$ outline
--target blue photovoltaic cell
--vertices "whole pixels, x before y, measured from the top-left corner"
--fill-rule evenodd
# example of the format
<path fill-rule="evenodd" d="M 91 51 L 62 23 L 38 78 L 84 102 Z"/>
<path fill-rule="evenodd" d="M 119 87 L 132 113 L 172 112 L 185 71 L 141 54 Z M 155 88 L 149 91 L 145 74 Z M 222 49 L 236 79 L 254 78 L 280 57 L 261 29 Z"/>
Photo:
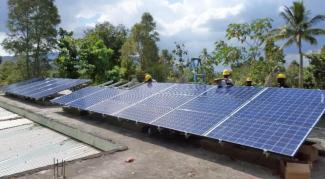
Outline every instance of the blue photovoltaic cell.
<path fill-rule="evenodd" d="M 201 112 L 210 113 L 217 116 L 217 117 L 222 119 L 255 95 L 261 90 L 261 88 L 247 87 L 233 87 L 229 88 L 217 88 L 210 90 L 205 93 L 184 105 L 179 109 L 182 109 Z"/>
<path fill-rule="evenodd" d="M 303 141 L 308 132 L 309 128 L 304 127 L 296 125 L 289 126 L 275 123 L 264 122 L 249 118 L 237 117 L 232 117 L 225 122 L 210 133 L 209 133 L 208 137 L 219 139 L 230 142 L 247 146 L 264 150 L 286 155 L 293 156 L 297 147 L 299 147 L 300 142 Z"/>
<path fill-rule="evenodd" d="M 93 106 L 92 106 L 87 109 L 89 111 L 100 113 L 100 114 L 111 115 L 116 112 L 124 108 L 129 106 L 131 104 L 124 103 L 120 101 L 105 100 L 105 101 L 100 102 Z"/>
<path fill-rule="evenodd" d="M 157 120 L 152 124 L 176 130 L 184 131 L 184 126 L 186 130 L 185 132 L 197 134 L 202 134 L 219 122 L 232 112 L 238 108 L 249 99 L 251 98 L 259 92 L 262 88 L 246 87 L 234 87 L 230 88 L 214 88 L 209 90 L 201 95 L 197 97 L 193 98 L 177 108 L 180 110 L 173 111 L 165 116 Z M 191 122 L 193 122 L 198 125 L 189 126 L 185 123 Z M 208 115 L 209 122 L 201 118 L 206 118 Z"/>
<path fill-rule="evenodd" d="M 146 123 L 150 123 L 152 120 L 157 118 L 171 110 L 173 110 L 171 108 L 163 107 L 149 106 L 138 104 L 136 105 L 131 107 L 117 114 L 116 116 L 119 117 L 126 119 L 131 120 L 138 122 Z"/>
<path fill-rule="evenodd" d="M 176 108 L 177 107 L 194 98 L 193 96 L 180 95 L 176 95 L 161 93 L 163 94 L 159 93 L 161 94 L 157 94 L 145 100 L 140 103 L 142 105 L 158 107 Z"/>
<path fill-rule="evenodd" d="M 39 93 L 57 86 L 60 85 L 68 83 L 73 83 L 74 81 L 73 79 L 73 81 L 61 79 L 57 79 L 59 80 L 52 80 L 45 83 L 43 83 L 37 86 L 33 86 L 33 87 L 20 92 L 20 95 L 27 96 L 31 96 L 35 94 L 35 93 Z"/>
<path fill-rule="evenodd" d="M 175 84 L 169 83 L 158 83 L 154 82 L 152 83 L 147 83 L 131 89 L 130 91 L 138 92 L 142 93 L 153 94 L 172 86 L 173 85 Z"/>
<path fill-rule="evenodd" d="M 273 122 L 285 125 L 297 125 L 310 128 L 312 127 L 316 120 L 323 111 L 325 107 L 324 95 L 324 91 L 320 90 L 293 89 L 287 88 L 269 88 L 237 113 L 236 116 L 241 117 L 253 118 L 260 121 L 273 123 Z"/>
<path fill-rule="evenodd" d="M 209 114 L 190 111 L 180 110 L 174 110 L 151 124 L 166 128 L 184 132 L 194 134 L 201 135 L 205 132 L 212 126 L 218 122 L 219 120 L 216 116 Z"/>
<path fill-rule="evenodd" d="M 43 80 L 30 83 L 20 86 L 17 88 L 7 91 L 5 91 L 12 94 L 16 94 L 20 95 L 19 94 L 24 92 L 24 91 L 33 89 L 38 88 L 54 81 L 54 79 L 48 79 L 48 78 Z"/>
<path fill-rule="evenodd" d="M 9 85 L 5 87 L 5 91 L 8 91 L 13 90 L 21 86 L 31 83 L 38 81 L 43 80 L 42 78 L 32 78 L 32 79 L 16 83 Z"/>
<path fill-rule="evenodd" d="M 119 117 L 123 117 L 121 118 L 129 119 L 134 121 L 146 123 L 150 123 L 151 122 L 175 108 L 181 105 L 189 100 L 193 98 L 193 96 L 176 95 L 164 94 L 159 93 L 147 99 L 146 99 L 139 103 L 135 105 L 123 110 L 116 115 Z"/>
<path fill-rule="evenodd" d="M 88 110 L 95 112 L 111 115 L 116 112 L 118 112 L 123 109 L 134 104 L 146 99 L 155 94 L 171 86 L 171 84 L 167 83 L 154 83 L 150 84 L 144 84 L 130 90 L 126 90 L 125 92 L 119 94 L 114 97 L 104 100 L 101 102 L 90 107 Z M 113 105 L 116 104 L 115 106 Z"/>
<path fill-rule="evenodd" d="M 37 99 L 39 99 L 44 97 L 49 96 L 58 92 L 62 91 L 66 89 L 69 89 L 75 86 L 81 85 L 82 84 L 87 83 L 88 80 L 74 80 L 76 81 L 66 82 L 62 83 L 55 86 L 51 86 L 51 87 L 47 89 L 43 89 L 42 91 L 34 93 L 35 94 L 28 95 L 31 97 Z"/>
<path fill-rule="evenodd" d="M 308 134 L 310 130 L 316 123 L 319 119 L 325 108 L 324 98 L 325 92 L 320 90 L 293 89 L 279 88 L 269 88 L 227 120 L 208 134 L 208 137 L 219 139 L 265 150 L 281 154 L 292 156 L 294 155 L 298 147 Z"/>
<path fill-rule="evenodd" d="M 111 100 L 114 101 L 116 101 L 120 103 L 130 104 L 135 103 L 146 98 L 152 94 L 150 93 L 145 93 L 137 92 L 130 90 L 132 91 L 127 91 L 129 92 L 124 93 L 112 98 Z"/>
<path fill-rule="evenodd" d="M 156 88 L 159 90 L 155 90 L 149 93 L 151 95 L 142 96 L 143 88 L 138 90 L 134 92 L 127 93 L 116 97 L 112 99 L 115 100 L 122 101 L 126 104 L 129 100 L 135 105 L 131 105 L 127 108 L 122 110 L 117 112 L 119 112 L 116 116 L 134 121 L 148 123 L 152 121 L 176 107 L 180 105 L 190 99 L 192 98 L 190 97 L 178 95 L 172 95 L 164 92 L 176 86 L 177 85 L 173 85 L 166 83 L 152 83 L 156 84 Z M 131 98 L 129 94 L 136 94 L 137 98 Z M 144 86 L 146 90 L 146 86 L 144 85 Z M 139 102 L 136 104 L 133 103 Z"/>
<path fill-rule="evenodd" d="M 129 90 L 121 90 L 109 88 L 104 91 L 99 91 L 88 96 L 75 94 L 73 98 L 80 98 L 68 104 L 70 106 L 126 119 L 138 122 L 148 123 L 156 126 L 176 130 L 182 132 L 204 136 L 281 154 L 290 156 L 294 155 L 296 151 L 324 111 L 325 107 L 324 98 L 325 92 L 320 90 L 289 89 L 283 88 L 267 88 L 243 87 L 219 88 L 215 86 L 192 84 L 151 83 L 153 84 L 145 84 Z"/>
<path fill-rule="evenodd" d="M 27 80 L 27 81 L 16 84 L 11 85 L 4 91 L 8 94 L 12 94 L 31 98 L 35 99 L 39 99 L 45 97 L 50 96 L 54 94 L 63 90 L 89 82 L 91 80 L 75 79 L 74 79 L 52 78 L 48 78 L 44 79 L 35 79 Z"/>
<path fill-rule="evenodd" d="M 181 95 L 193 95 L 195 96 L 200 94 L 206 91 L 213 86 L 208 85 L 198 84 L 177 84 L 177 85 L 172 87 L 162 93 L 172 94 Z"/>
<path fill-rule="evenodd" d="M 67 105 L 71 107 L 73 107 L 81 109 L 86 109 L 96 104 L 106 100 L 115 96 L 122 92 L 123 92 L 123 90 L 112 88 L 104 88 L 104 89 L 97 92 L 93 94 L 80 99 L 74 101 L 70 103 L 66 104 Z"/>
<path fill-rule="evenodd" d="M 51 101 L 51 102 L 59 104 L 64 105 L 68 103 L 83 97 L 91 94 L 103 89 L 102 87 L 86 87 L 67 95 L 56 98 L 52 100 Z"/>

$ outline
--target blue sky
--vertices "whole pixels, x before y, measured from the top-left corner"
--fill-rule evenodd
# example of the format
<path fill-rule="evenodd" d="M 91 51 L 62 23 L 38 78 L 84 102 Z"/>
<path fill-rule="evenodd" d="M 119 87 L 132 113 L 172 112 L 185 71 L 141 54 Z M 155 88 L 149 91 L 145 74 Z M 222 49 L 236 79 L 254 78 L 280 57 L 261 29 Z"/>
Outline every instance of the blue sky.
<path fill-rule="evenodd" d="M 248 22 L 256 18 L 269 17 L 273 19 L 273 27 L 280 27 L 284 22 L 278 15 L 284 5 L 288 6 L 293 2 L 290 0 L 56 0 L 55 2 L 58 7 L 61 18 L 61 23 L 59 27 L 75 31 L 75 35 L 80 37 L 85 29 L 93 27 L 96 23 L 108 21 L 114 24 L 124 24 L 128 27 L 139 21 L 143 12 L 150 12 L 153 16 L 157 23 L 157 30 L 160 34 L 160 41 L 158 44 L 160 48 L 173 49 L 175 41 L 185 43 L 190 52 L 190 56 L 196 57 L 203 48 L 207 48 L 211 53 L 215 41 L 220 40 L 224 40 L 225 31 L 229 23 L 233 23 Z M 6 37 L 7 4 L 7 0 L 0 0 L 0 42 Z M 311 16 L 318 14 L 325 14 L 324 0 L 305 0 L 304 2 L 307 8 L 312 12 Z M 318 37 L 318 46 L 311 46 L 304 43 L 304 51 L 310 52 L 318 49 L 325 44 L 325 37 Z M 286 49 L 286 59 L 290 61 L 298 58 L 296 47 L 293 46 Z M 9 54 L 0 47 L 0 55 L 7 55 Z M 325 28 L 325 22 L 317 26 Z"/>

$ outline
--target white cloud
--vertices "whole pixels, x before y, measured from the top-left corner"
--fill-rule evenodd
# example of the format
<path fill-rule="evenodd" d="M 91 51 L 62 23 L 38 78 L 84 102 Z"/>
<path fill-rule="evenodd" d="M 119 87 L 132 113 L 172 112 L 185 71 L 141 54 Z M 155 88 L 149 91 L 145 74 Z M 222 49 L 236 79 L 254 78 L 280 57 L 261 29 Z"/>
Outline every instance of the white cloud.
<path fill-rule="evenodd" d="M 150 12 L 156 20 L 158 24 L 159 30 L 162 35 L 173 35 L 181 32 L 185 30 L 188 30 L 194 33 L 205 33 L 209 31 L 209 27 L 204 26 L 211 20 L 224 19 L 230 16 L 236 16 L 241 12 L 244 6 L 243 1 L 234 0 L 226 1 L 202 0 L 203 1 L 190 0 L 186 0 L 173 3 L 166 0 L 162 0 L 153 2 L 152 0 L 122 0 L 117 2 L 108 4 L 94 4 L 87 6 L 82 6 L 76 14 L 76 18 L 89 19 L 93 19 L 98 22 L 108 21 L 114 24 L 124 24 L 130 27 L 139 20 L 143 12 Z"/>
<path fill-rule="evenodd" d="M 91 27 L 96 23 L 101 22 L 108 21 L 115 25 L 119 24 L 123 24 L 130 28 L 134 24 L 140 21 L 141 15 L 145 12 L 151 13 L 157 23 L 157 30 L 161 37 L 160 48 L 173 48 L 174 41 L 181 41 L 185 43 L 191 51 L 195 54 L 204 47 L 211 48 L 215 40 L 222 37 L 224 34 L 219 32 L 221 28 L 224 33 L 223 27 L 216 22 L 223 21 L 224 24 L 229 18 L 239 17 L 241 12 L 245 9 L 245 4 L 247 4 L 247 0 L 218 0 L 203 0 L 199 1 L 195 0 L 184 0 L 173 2 L 166 0 L 155 1 L 151 0 L 122 0 L 104 3 L 89 3 L 89 1 L 79 1 L 74 9 L 68 10 L 71 6 L 58 7 L 69 13 L 71 19 L 71 11 L 74 11 L 74 17 L 75 21 L 71 23 L 64 22 L 65 26 L 62 26 L 70 30 L 80 30 Z M 65 20 L 64 13 L 63 15 L 63 21 Z M 81 34 L 81 32 L 77 32 L 77 34 Z M 219 31 L 214 30 L 219 28 Z M 59 0 L 60 4 L 63 3 Z M 217 23 L 216 25 L 211 23 Z"/>
<path fill-rule="evenodd" d="M 2 45 L 0 45 L 0 56 L 6 56 L 11 55 L 3 49 Z M 4 32 L 0 32 L 0 44 L 7 36 Z"/>
<path fill-rule="evenodd" d="M 84 0 L 56 0 L 55 3 L 57 4 L 61 18 L 61 23 L 59 26 L 75 32 L 76 37 L 82 36 L 84 30 L 91 27 L 100 22 L 108 21 L 115 25 L 119 24 L 123 24 L 130 28 L 136 23 L 140 21 L 141 15 L 145 12 L 151 13 L 157 23 L 157 31 L 159 32 L 161 41 L 158 43 L 160 48 L 166 48 L 170 49 L 174 48 L 174 42 L 184 42 L 191 53 L 196 56 L 202 48 L 207 48 L 212 51 L 214 42 L 218 40 L 223 40 L 228 23 L 248 22 L 256 18 L 269 17 L 274 18 L 274 28 L 283 25 L 283 21 L 279 16 L 279 11 L 283 5 L 290 5 L 293 0 L 288 1 L 278 0 L 157 0 Z M 314 13 L 320 14 L 324 10 L 318 5 L 321 0 L 305 1 L 308 8 Z M 295 53 L 296 50 L 289 49 L 287 53 Z M 320 48 L 318 47 L 308 47 L 304 50 Z M 0 24 L 0 27 L 4 27 L 4 24 Z M 0 20 L 5 17 L 1 15 Z"/>

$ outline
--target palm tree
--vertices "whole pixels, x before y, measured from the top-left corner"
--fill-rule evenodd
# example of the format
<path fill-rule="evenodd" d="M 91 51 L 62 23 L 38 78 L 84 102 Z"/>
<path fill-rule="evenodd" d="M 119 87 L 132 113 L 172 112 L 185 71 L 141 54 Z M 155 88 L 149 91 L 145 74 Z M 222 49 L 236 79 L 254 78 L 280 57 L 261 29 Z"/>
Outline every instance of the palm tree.
<path fill-rule="evenodd" d="M 317 45 L 317 39 L 313 36 L 325 34 L 325 30 L 318 28 L 312 28 L 319 22 L 325 20 L 325 15 L 317 15 L 310 19 L 309 16 L 311 11 L 306 10 L 304 5 L 302 1 L 293 2 L 293 5 L 290 7 L 285 6 L 283 11 L 279 15 L 285 20 L 286 24 L 282 27 L 275 29 L 271 31 L 271 37 L 275 40 L 286 40 L 283 47 L 291 46 L 290 45 L 295 43 L 297 45 L 299 52 L 299 59 L 300 57 L 299 66 L 300 66 L 299 71 L 299 87 L 303 87 L 303 59 L 302 44 L 302 40 L 304 40 L 312 45 Z"/>

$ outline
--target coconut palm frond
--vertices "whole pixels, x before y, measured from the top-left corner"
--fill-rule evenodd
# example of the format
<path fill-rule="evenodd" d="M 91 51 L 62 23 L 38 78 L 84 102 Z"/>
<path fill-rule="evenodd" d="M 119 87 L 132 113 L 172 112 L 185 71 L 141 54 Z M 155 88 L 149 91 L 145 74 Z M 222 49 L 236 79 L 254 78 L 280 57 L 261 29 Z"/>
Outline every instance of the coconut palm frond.
<path fill-rule="evenodd" d="M 307 29 L 305 32 L 306 34 L 311 35 L 325 35 L 325 29 L 313 28 L 315 29 Z"/>
<path fill-rule="evenodd" d="M 316 16 L 312 18 L 309 22 L 311 25 L 315 25 L 320 22 L 325 20 L 325 15 L 316 15 Z"/>
<path fill-rule="evenodd" d="M 296 38 L 294 37 L 289 38 L 282 46 L 281 49 L 282 49 L 291 45 L 294 43 L 296 43 Z"/>
<path fill-rule="evenodd" d="M 306 35 L 302 36 L 303 39 L 312 45 L 317 45 L 317 39 L 312 36 L 308 35 Z"/>

